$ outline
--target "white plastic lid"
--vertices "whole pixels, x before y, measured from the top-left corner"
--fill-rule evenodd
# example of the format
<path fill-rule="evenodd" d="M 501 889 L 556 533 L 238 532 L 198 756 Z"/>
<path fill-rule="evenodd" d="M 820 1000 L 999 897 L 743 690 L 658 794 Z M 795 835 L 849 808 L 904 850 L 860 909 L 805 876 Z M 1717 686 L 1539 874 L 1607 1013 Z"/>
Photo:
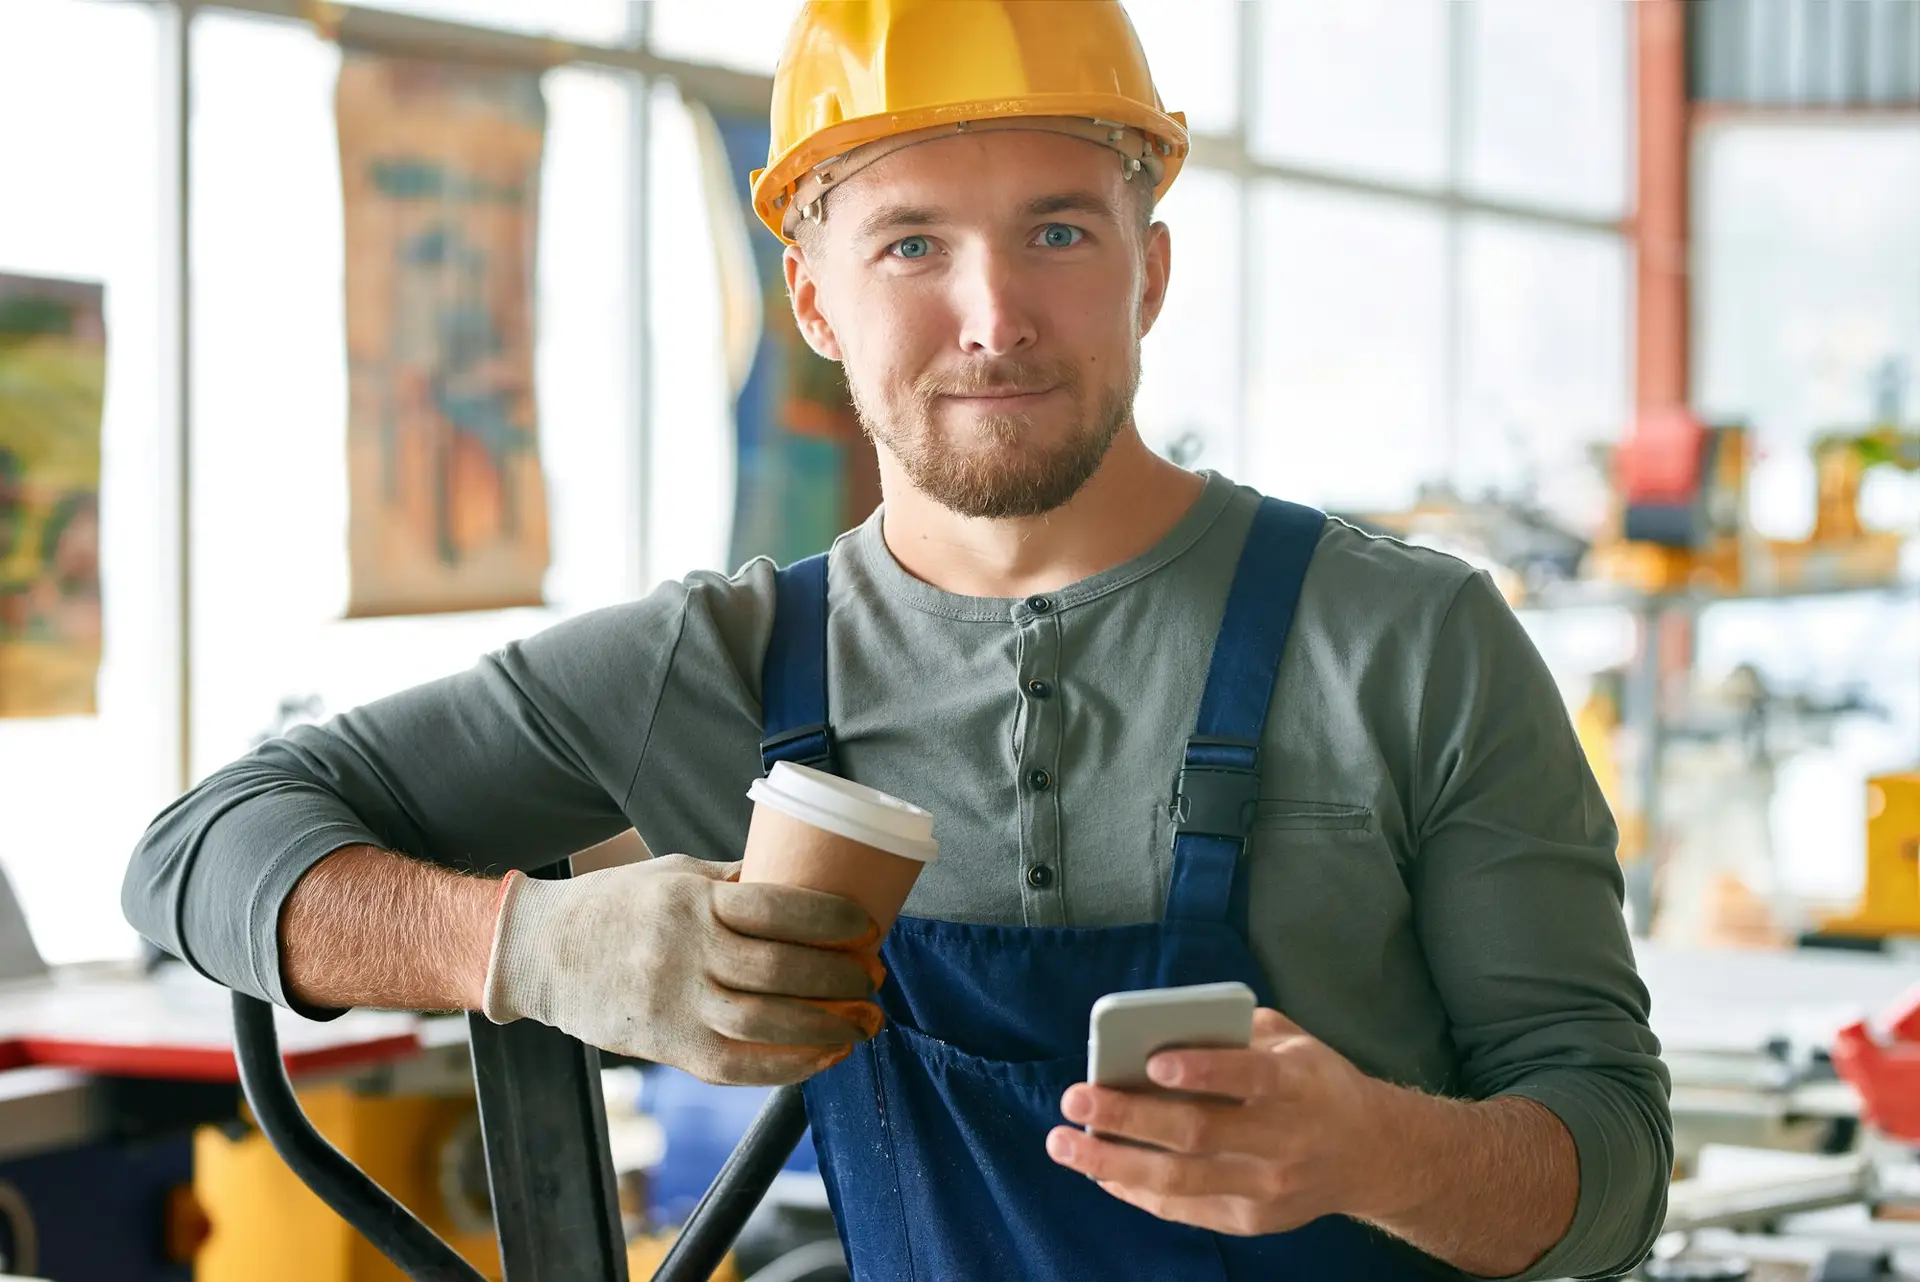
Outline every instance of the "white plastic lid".
<path fill-rule="evenodd" d="M 753 781 L 748 794 L 751 799 L 822 829 L 911 860 L 930 863 L 938 859 L 939 843 L 932 837 L 933 818 L 930 812 L 875 789 L 812 768 L 787 762 L 776 762 L 768 776 Z"/>

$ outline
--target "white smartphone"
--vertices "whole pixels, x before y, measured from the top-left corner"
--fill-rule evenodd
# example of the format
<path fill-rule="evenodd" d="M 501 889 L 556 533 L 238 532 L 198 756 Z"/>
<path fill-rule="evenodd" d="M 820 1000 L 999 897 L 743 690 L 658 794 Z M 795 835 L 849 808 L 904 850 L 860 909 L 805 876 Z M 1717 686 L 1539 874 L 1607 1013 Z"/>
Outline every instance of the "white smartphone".
<path fill-rule="evenodd" d="M 1098 999 L 1092 1008 L 1089 1039 L 1089 1081 L 1096 1085 L 1126 1090 L 1158 1089 L 1147 1075 L 1147 1061 L 1159 1051 L 1189 1048 L 1244 1048 L 1250 1044 L 1256 996 L 1248 986 L 1237 981 L 1190 986 L 1150 989 L 1113 993 Z"/>

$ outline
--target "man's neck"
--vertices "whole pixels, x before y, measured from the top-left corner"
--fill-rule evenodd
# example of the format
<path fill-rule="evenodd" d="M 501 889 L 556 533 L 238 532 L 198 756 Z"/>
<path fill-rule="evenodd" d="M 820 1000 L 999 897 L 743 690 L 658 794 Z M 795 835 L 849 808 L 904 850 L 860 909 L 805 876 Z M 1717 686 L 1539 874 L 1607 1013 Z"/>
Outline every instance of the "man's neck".
<path fill-rule="evenodd" d="M 1149 551 L 1175 527 L 1206 487 L 1204 479 L 1153 454 L 1130 427 L 1118 436 L 1098 471 L 1067 504 L 1038 517 L 994 520 L 959 516 L 912 487 L 883 453 L 881 467 L 885 506 L 882 530 L 888 550 L 907 572 L 936 588 L 968 596 L 1013 597 L 1051 591 L 1117 566 Z"/>

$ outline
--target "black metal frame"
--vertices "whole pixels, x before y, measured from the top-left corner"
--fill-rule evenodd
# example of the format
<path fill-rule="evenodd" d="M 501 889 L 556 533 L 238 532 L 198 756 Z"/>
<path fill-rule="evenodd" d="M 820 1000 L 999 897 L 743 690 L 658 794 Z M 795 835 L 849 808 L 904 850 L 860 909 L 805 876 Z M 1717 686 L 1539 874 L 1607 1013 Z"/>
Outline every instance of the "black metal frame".
<path fill-rule="evenodd" d="M 271 1005 L 237 991 L 233 996 L 236 1056 L 242 1087 L 259 1126 L 280 1156 L 300 1179 L 415 1282 L 485 1282 L 485 1278 L 401 1204 L 382 1189 L 315 1131 L 301 1110 L 280 1056 Z"/>
<path fill-rule="evenodd" d="M 477 1012 L 468 1016 L 469 1043 L 496 1226 L 505 1276 L 517 1282 L 628 1282 L 616 1183 L 610 1160 L 598 1051 L 553 1028 L 528 1019 L 500 1026 Z M 571 867 L 562 862 L 531 874 L 546 879 L 566 879 Z"/>
<path fill-rule="evenodd" d="M 477 1014 L 468 1017 L 470 1047 L 505 1282 L 628 1282 L 625 1246 L 611 1161 L 597 1051 L 557 1030 L 526 1019 L 503 1027 Z M 271 1005 L 236 991 L 233 998 L 236 1052 L 242 1088 L 263 1134 L 301 1180 L 415 1282 L 482 1282 L 484 1276 L 314 1130 L 300 1107 L 281 1059 Z M 701 1201 L 654 1276 L 654 1282 L 705 1282 L 716 1269 L 804 1134 L 807 1124 L 800 1087 L 776 1090 Z M 565 877 L 565 864 L 542 874 Z"/>
<path fill-rule="evenodd" d="M 616 1187 L 609 1151 L 598 1052 L 551 1027 L 528 1020 L 499 1026 L 478 1013 L 468 1016 L 469 1041 L 495 1221 L 505 1276 L 519 1282 L 629 1282 Z"/>

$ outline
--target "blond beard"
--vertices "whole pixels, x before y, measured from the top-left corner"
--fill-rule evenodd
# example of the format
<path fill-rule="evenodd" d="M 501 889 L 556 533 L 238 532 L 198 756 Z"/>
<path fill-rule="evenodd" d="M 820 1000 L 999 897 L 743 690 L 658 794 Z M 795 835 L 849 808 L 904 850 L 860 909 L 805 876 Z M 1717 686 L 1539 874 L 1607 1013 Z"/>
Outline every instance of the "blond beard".
<path fill-rule="evenodd" d="M 1078 370 L 1069 365 L 997 360 L 969 367 L 957 375 L 920 378 L 904 406 L 891 416 L 881 414 L 854 388 L 852 400 L 865 433 L 892 454 L 916 489 L 960 516 L 987 519 L 1034 517 L 1057 509 L 1076 495 L 1098 469 L 1116 437 L 1130 420 L 1139 367 L 1137 347 L 1126 384 L 1105 388 L 1097 405 L 1088 414 Z M 938 397 L 982 392 L 992 387 L 1050 385 L 1064 390 L 1082 412 L 1065 440 L 1045 450 L 1019 448 L 1032 442 L 1033 422 L 1027 414 L 994 414 L 975 421 L 972 442 L 955 442 L 935 422 Z"/>

